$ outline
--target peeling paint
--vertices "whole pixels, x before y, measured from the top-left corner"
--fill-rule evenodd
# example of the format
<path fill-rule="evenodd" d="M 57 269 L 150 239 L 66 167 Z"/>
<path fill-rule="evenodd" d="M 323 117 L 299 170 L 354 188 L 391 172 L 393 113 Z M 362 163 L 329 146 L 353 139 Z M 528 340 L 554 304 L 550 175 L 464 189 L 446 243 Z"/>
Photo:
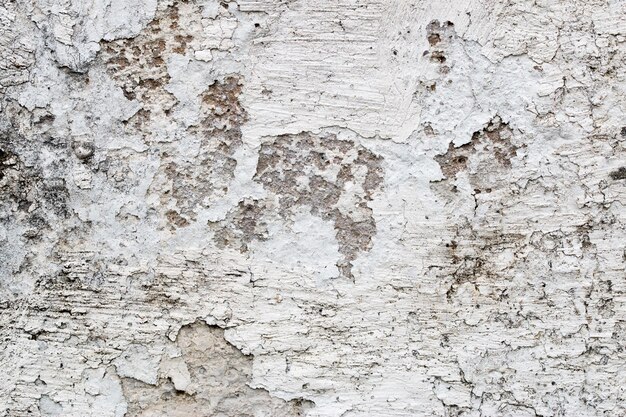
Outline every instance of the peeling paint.
<path fill-rule="evenodd" d="M 317 417 L 412 416 L 617 416 L 626 414 L 625 375 L 626 170 L 625 83 L 626 4 L 619 1 L 586 1 L 436 2 L 333 0 L 254 1 L 180 0 L 27 0 L 0 4 L 0 338 L 0 362 L 5 376 L 0 384 L 0 416 L 300 416 Z"/>

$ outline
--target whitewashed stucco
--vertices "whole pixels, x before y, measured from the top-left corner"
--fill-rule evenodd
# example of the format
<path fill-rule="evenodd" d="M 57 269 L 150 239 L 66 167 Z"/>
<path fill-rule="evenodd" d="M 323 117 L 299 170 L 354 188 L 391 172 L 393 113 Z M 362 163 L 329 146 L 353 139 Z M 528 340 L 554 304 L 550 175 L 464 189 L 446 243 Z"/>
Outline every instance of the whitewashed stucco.
<path fill-rule="evenodd" d="M 0 360 L 0 414 L 8 416 L 304 416 L 315 417 L 416 416 L 617 416 L 626 415 L 626 2 L 619 0 L 530 1 L 280 0 L 218 2 L 214 0 L 8 0 L 0 4 Z"/>

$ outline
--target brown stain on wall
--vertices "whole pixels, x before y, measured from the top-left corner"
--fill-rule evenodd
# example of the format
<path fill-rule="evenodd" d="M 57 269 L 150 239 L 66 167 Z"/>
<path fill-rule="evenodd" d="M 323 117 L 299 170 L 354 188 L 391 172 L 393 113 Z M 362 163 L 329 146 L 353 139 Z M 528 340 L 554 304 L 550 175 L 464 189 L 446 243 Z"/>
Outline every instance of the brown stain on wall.
<path fill-rule="evenodd" d="M 198 138 L 200 145 L 199 153 L 190 159 L 183 159 L 167 152 L 162 154 L 162 163 L 152 188 L 153 192 L 160 194 L 161 204 L 165 207 L 171 207 L 168 211 L 167 217 L 171 227 L 184 227 L 196 220 L 198 210 L 209 207 L 212 200 L 225 195 L 232 180 L 237 164 L 234 154 L 242 144 L 241 126 L 247 121 L 247 114 L 239 100 L 243 85 L 239 76 L 230 76 L 221 81 L 213 82 L 201 96 L 201 119 L 198 124 L 189 128 L 188 133 Z"/>
<path fill-rule="evenodd" d="M 180 19 L 178 2 L 158 13 L 154 20 L 135 38 L 101 42 L 102 50 L 101 54 L 108 73 L 122 90 L 127 99 L 140 101 L 143 105 L 143 111 L 137 115 L 130 123 L 140 126 L 148 119 L 169 111 L 177 102 L 174 96 L 163 88 L 170 82 L 170 77 L 167 71 L 167 58 L 173 54 L 185 54 L 188 43 L 193 39 L 191 34 L 186 32 L 185 28 L 178 25 Z"/>
<path fill-rule="evenodd" d="M 441 169 L 447 181 L 452 180 L 459 172 L 466 171 L 470 160 L 478 160 L 485 161 L 495 169 L 500 168 L 510 168 L 512 159 L 516 156 L 517 147 L 512 142 L 513 131 L 507 123 L 503 122 L 499 116 L 495 116 L 484 128 L 473 133 L 472 137 L 470 142 L 456 148 L 451 142 L 446 153 L 435 156 L 435 160 L 439 163 Z"/>
<path fill-rule="evenodd" d="M 342 258 L 337 265 L 343 277 L 353 278 L 352 263 L 360 253 L 367 251 L 372 248 L 372 239 L 376 232 L 376 226 L 371 209 L 368 204 L 372 199 L 375 192 L 380 190 L 383 183 L 382 158 L 364 147 L 349 141 L 340 140 L 332 135 L 319 136 L 309 133 L 303 133 L 296 135 L 283 135 L 263 144 L 260 151 L 255 179 L 278 198 L 280 216 L 287 217 L 298 207 L 309 207 L 311 214 L 333 223 Z M 347 196 L 355 204 L 349 213 L 343 212 L 339 207 L 340 199 Z"/>

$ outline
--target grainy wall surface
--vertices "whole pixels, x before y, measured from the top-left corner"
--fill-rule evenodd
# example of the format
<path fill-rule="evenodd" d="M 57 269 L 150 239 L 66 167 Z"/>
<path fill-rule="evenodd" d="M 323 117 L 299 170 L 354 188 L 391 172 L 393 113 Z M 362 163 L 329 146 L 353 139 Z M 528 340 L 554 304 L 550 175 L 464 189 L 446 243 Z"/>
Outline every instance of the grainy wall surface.
<path fill-rule="evenodd" d="M 0 10 L 0 416 L 341 417 L 392 416 L 626 416 L 626 2 L 617 0 L 78 0 L 2 0 Z"/>

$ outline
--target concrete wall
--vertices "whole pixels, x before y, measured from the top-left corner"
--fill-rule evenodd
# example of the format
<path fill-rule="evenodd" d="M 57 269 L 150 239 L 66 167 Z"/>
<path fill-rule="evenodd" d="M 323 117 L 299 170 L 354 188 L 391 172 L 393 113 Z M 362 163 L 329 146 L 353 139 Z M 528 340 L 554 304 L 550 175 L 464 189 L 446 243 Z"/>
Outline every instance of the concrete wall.
<path fill-rule="evenodd" d="M 233 416 L 365 417 L 370 416 L 616 416 L 626 415 L 626 3 L 618 0 L 238 0 L 6 0 L 0 3 L 0 332 L 0 416 Z"/>

